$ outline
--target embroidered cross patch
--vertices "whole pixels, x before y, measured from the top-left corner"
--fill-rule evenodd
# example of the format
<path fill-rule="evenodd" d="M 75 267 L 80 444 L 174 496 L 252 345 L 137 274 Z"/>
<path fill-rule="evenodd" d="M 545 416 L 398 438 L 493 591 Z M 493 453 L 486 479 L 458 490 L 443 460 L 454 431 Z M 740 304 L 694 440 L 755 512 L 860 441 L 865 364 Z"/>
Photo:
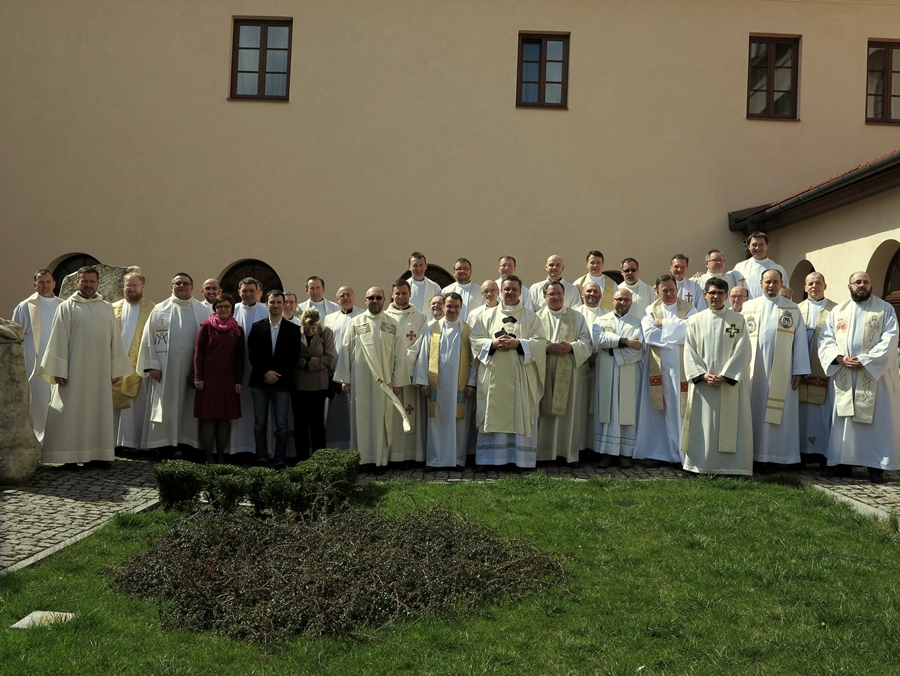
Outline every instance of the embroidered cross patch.
<path fill-rule="evenodd" d="M 738 327 L 732 323 L 729 327 L 724 330 L 729 336 L 730 338 L 734 338 L 739 332 Z"/>
<path fill-rule="evenodd" d="M 405 411 L 406 411 L 408 415 L 412 415 L 414 411 L 414 407 L 410 404 L 405 407 Z"/>
<path fill-rule="evenodd" d="M 417 334 L 413 331 L 409 331 L 406 335 L 407 339 L 411 342 L 415 340 L 417 336 Z"/>
<path fill-rule="evenodd" d="M 688 292 L 686 295 L 686 299 L 688 302 L 692 302 L 693 297 L 692 293 Z"/>

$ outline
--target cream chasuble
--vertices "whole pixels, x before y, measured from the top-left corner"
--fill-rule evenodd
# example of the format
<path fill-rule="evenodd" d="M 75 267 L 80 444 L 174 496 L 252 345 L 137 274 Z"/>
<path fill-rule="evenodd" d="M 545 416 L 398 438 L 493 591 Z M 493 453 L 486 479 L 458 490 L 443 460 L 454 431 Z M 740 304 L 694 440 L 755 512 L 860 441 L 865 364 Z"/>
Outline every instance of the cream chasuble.
<path fill-rule="evenodd" d="M 752 426 L 750 399 L 750 345 L 744 319 L 740 313 L 724 309 L 719 311 L 707 310 L 689 318 L 684 351 L 684 367 L 687 378 L 691 380 L 680 448 L 685 453 L 684 468 L 689 471 L 704 474 L 752 475 L 753 461 Z M 702 380 L 692 382 L 704 374 L 719 375 L 736 383 L 726 381 L 715 387 Z"/>
<path fill-rule="evenodd" d="M 630 285 L 624 282 L 618 285 L 618 288 L 631 291 L 633 300 L 630 313 L 641 321 L 647 307 L 659 298 L 652 286 L 639 279 L 636 285 Z"/>
<path fill-rule="evenodd" d="M 643 354 L 646 347 L 639 319 L 628 313 L 620 317 L 612 311 L 599 318 L 592 326 L 592 341 L 597 352 L 593 401 L 594 437 L 590 440 L 595 453 L 629 457 L 633 455 L 636 432 L 639 386 L 643 371 Z M 637 339 L 643 344 L 639 350 L 620 346 L 620 339 Z"/>
<path fill-rule="evenodd" d="M 350 403 L 351 437 L 350 446 L 360 452 L 362 464 L 387 465 L 392 437 L 410 428 L 401 400 L 392 392 L 392 387 L 409 379 L 406 339 L 401 335 L 396 321 L 385 313 L 373 315 L 367 311 L 352 319 L 345 333 L 336 364 L 334 381 L 351 384 Z M 395 430 L 393 424 L 395 410 L 401 411 L 402 429 Z"/>
<path fill-rule="evenodd" d="M 549 341 L 553 343 L 566 342 L 572 345 L 573 352 L 562 355 L 546 354 L 546 370 L 544 392 L 541 400 L 538 427 L 537 461 L 547 461 L 562 457 L 569 463 L 578 462 L 584 436 L 584 428 L 588 414 L 589 398 L 585 396 L 583 370 L 589 370 L 586 362 L 593 352 L 593 347 L 590 330 L 581 313 L 571 308 L 565 307 L 557 312 L 544 307 L 537 313 Z"/>
<path fill-rule="evenodd" d="M 536 427 L 539 401 L 543 392 L 546 361 L 546 336 L 541 323 L 535 313 L 522 306 L 522 302 L 510 309 L 501 305 L 484 311 L 472 327 L 471 340 L 473 353 L 478 362 L 478 378 L 476 422 L 479 431 L 476 449 L 477 464 L 494 465 L 514 462 L 521 467 L 534 467 L 536 460 Z M 493 339 L 506 333 L 519 339 L 521 352 L 512 350 L 491 352 Z"/>
<path fill-rule="evenodd" d="M 898 342 L 898 327 L 894 309 L 881 299 L 873 296 L 861 305 L 850 299 L 835 307 L 826 320 L 820 337 L 818 356 L 828 375 L 834 379 L 835 405 L 827 453 L 828 465 L 847 464 L 892 470 L 900 468 L 898 453 L 900 446 L 900 422 L 897 415 L 900 410 L 900 377 L 897 366 Z M 863 366 L 857 370 L 833 363 L 838 356 L 857 357 Z"/>
<path fill-rule="evenodd" d="M 779 295 L 776 299 L 762 297 L 744 302 L 742 313 L 745 319 L 751 346 L 751 367 L 752 381 L 751 402 L 753 418 L 754 461 L 783 464 L 799 463 L 799 395 L 791 386 L 792 375 L 809 375 L 810 369 L 806 328 L 797 305 Z"/>
<path fill-rule="evenodd" d="M 409 422 L 410 430 L 403 433 L 395 432 L 391 444 L 389 462 L 410 461 L 421 462 L 425 460 L 425 438 L 427 423 L 427 407 L 418 387 L 412 381 L 420 344 L 425 334 L 428 316 L 417 310 L 411 303 L 405 310 L 397 309 L 392 302 L 384 309 L 384 313 L 394 319 L 398 324 L 398 330 L 406 345 L 407 369 L 402 382 L 402 391 L 399 396 Z M 402 427 L 401 415 L 395 411 L 393 425 L 396 431 Z M 395 382 L 394 386 L 399 386 L 400 382 Z"/>
<path fill-rule="evenodd" d="M 52 383 L 56 377 L 68 379 L 66 386 L 52 385 L 42 453 L 42 463 L 83 463 L 95 460 L 114 461 L 114 437 L 111 381 L 134 372 L 124 348 L 112 308 L 99 294 L 89 300 L 76 293 L 58 306 L 50 330 L 49 340 L 41 365 L 41 377 Z"/>
<path fill-rule="evenodd" d="M 329 448 L 350 449 L 350 422 L 349 395 L 337 391 L 333 397 L 326 402 L 326 437 Z M 343 343 L 343 337 L 352 319 L 364 311 L 360 308 L 354 307 L 348 314 L 341 311 L 328 314 L 324 321 L 324 325 L 333 330 L 336 354 L 335 365 Z"/>

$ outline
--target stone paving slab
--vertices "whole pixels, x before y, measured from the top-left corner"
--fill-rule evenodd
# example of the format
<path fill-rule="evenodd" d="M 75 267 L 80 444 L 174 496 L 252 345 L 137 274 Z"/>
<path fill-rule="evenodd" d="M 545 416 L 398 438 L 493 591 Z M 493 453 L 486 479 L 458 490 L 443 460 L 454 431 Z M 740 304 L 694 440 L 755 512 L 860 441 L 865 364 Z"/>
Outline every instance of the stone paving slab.
<path fill-rule="evenodd" d="M 121 512 L 135 512 L 151 508 L 159 502 L 152 473 L 153 462 L 142 456 L 117 459 L 110 470 L 85 469 L 75 472 L 64 471 L 55 466 L 41 466 L 27 487 L 0 487 L 0 574 L 29 565 L 85 537 Z M 588 462 L 577 468 L 550 463 L 535 469 L 480 468 L 444 469 L 430 472 L 421 467 L 394 467 L 376 472 L 361 472 L 358 484 L 401 479 L 420 482 L 493 482 L 505 477 L 539 472 L 562 479 L 582 481 L 600 477 L 637 480 L 688 478 L 689 474 L 671 467 L 648 468 L 638 463 L 631 469 L 610 468 L 600 469 Z M 801 481 L 814 486 L 864 512 L 880 518 L 900 513 L 900 472 L 886 472 L 887 483 L 879 485 L 871 484 L 865 469 L 856 468 L 851 478 L 824 478 L 816 469 L 790 473 Z"/>

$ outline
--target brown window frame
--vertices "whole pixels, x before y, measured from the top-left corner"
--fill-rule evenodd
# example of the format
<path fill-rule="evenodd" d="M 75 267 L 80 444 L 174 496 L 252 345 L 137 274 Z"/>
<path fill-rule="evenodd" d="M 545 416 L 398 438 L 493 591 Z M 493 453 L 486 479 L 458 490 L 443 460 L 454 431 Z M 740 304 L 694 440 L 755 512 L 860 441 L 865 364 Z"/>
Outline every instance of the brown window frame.
<path fill-rule="evenodd" d="M 800 36 L 776 35 L 750 35 L 748 43 L 748 72 L 746 114 L 747 119 L 798 120 L 798 93 L 800 62 Z M 775 109 L 775 63 L 776 45 L 791 45 L 793 49 L 791 70 L 790 97 L 790 112 L 786 114 L 776 114 Z M 766 109 L 761 113 L 751 113 L 750 109 L 751 97 L 753 93 L 763 91 L 762 89 L 751 89 L 753 82 L 752 71 L 754 67 L 752 53 L 753 43 L 764 43 L 768 45 L 767 54 Z"/>
<path fill-rule="evenodd" d="M 516 106 L 524 108 L 568 109 L 568 99 L 570 40 L 570 33 L 538 33 L 520 32 L 518 38 Z M 545 103 L 546 92 L 547 48 L 545 44 L 549 41 L 563 41 L 563 51 L 561 63 L 561 94 L 559 103 Z M 538 102 L 523 102 L 524 47 L 526 43 L 532 44 L 540 41 L 540 52 L 538 90 Z M 549 60 L 554 63 L 558 60 Z"/>
<path fill-rule="evenodd" d="M 230 91 L 229 99 L 238 100 L 288 101 L 290 94 L 290 85 L 293 26 L 293 19 L 243 19 L 235 18 L 233 24 L 232 57 Z M 268 27 L 288 27 L 288 38 L 285 95 L 269 95 L 265 94 L 266 69 L 268 48 L 267 44 L 268 34 Z M 258 77 L 257 94 L 237 94 L 238 72 L 254 72 L 238 70 L 240 30 L 240 26 L 260 26 L 260 36 L 258 66 L 256 72 Z"/>
<path fill-rule="evenodd" d="M 900 80 L 900 62 L 893 64 L 893 50 L 900 49 L 900 40 L 878 39 L 870 39 L 867 44 L 866 76 L 866 104 L 865 123 L 870 124 L 885 124 L 896 125 L 900 124 L 900 116 L 895 118 L 891 116 L 892 109 L 891 98 L 900 99 L 900 94 L 893 94 L 893 85 L 894 73 L 898 74 L 896 79 Z M 869 98 L 878 95 L 869 92 L 869 73 L 879 72 L 884 76 L 882 95 L 882 117 L 869 117 Z M 880 71 L 869 68 L 869 52 L 875 48 L 882 48 L 886 49 L 884 66 Z"/>

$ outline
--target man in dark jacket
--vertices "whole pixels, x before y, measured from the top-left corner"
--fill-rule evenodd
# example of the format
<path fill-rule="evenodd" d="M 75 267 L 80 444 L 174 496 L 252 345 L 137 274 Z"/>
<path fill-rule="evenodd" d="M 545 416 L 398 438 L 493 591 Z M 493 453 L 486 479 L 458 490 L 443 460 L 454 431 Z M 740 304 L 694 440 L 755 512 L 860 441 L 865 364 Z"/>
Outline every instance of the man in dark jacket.
<path fill-rule="evenodd" d="M 269 291 L 267 299 L 268 317 L 253 324 L 248 339 L 248 353 L 252 369 L 249 383 L 254 407 L 254 432 L 258 465 L 267 465 L 269 461 L 267 435 L 269 406 L 271 402 L 274 412 L 275 434 L 274 469 L 284 469 L 288 442 L 288 414 L 291 404 L 291 394 L 294 384 L 294 373 L 300 354 L 301 330 L 299 326 L 283 319 L 284 295 L 280 290 Z"/>

